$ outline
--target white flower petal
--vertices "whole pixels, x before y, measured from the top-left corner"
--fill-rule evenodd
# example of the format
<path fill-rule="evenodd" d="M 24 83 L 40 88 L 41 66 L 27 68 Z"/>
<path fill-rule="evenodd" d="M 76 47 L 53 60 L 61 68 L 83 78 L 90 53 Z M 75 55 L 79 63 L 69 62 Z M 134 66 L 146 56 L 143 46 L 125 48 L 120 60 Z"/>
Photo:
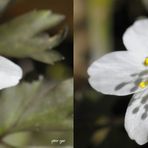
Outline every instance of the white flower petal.
<path fill-rule="evenodd" d="M 142 52 L 148 56 L 148 19 L 141 19 L 143 20 L 138 20 L 131 26 L 126 30 L 123 36 L 123 40 L 124 44 L 128 51 L 129 50 L 136 52 L 142 53 Z"/>
<path fill-rule="evenodd" d="M 19 81 L 22 77 L 22 70 L 19 66 L 7 59 L 1 56 L 0 57 L 0 89 L 1 89 L 17 85 L 19 82 Z"/>
<path fill-rule="evenodd" d="M 125 128 L 130 138 L 134 140 L 140 145 L 142 145 L 148 142 L 148 89 L 144 90 L 146 91 L 140 92 L 134 95 L 130 102 L 126 112 L 125 119 Z"/>
<path fill-rule="evenodd" d="M 132 52 L 126 51 L 122 51 L 120 52 L 113 52 L 106 55 L 101 58 L 93 63 L 88 69 L 88 73 L 90 77 L 89 80 L 90 85 L 96 90 L 105 94 L 122 95 L 126 95 L 131 94 L 137 91 L 141 91 L 140 90 L 138 87 L 139 82 L 140 84 L 141 78 L 139 78 L 139 73 L 143 71 L 145 68 L 143 64 L 144 59 L 145 58 L 140 55 L 138 55 Z"/>

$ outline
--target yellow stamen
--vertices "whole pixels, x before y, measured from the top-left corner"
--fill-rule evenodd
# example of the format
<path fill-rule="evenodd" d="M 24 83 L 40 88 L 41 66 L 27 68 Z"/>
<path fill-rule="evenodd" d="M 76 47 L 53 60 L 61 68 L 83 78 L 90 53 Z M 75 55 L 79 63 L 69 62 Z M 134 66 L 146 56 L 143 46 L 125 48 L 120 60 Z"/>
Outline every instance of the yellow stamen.
<path fill-rule="evenodd" d="M 144 87 L 148 86 L 148 81 L 143 81 L 139 83 L 139 87 L 142 88 L 146 88 Z"/>
<path fill-rule="evenodd" d="M 144 65 L 147 66 L 148 66 L 148 57 L 146 57 L 144 61 Z"/>

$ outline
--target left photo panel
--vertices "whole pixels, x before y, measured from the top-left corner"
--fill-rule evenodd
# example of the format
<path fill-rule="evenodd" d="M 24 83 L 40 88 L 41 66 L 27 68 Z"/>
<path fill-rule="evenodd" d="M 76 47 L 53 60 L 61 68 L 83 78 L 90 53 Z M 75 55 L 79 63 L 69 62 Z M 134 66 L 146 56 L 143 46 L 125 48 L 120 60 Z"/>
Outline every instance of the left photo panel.
<path fill-rule="evenodd" d="M 0 0 L 0 147 L 5 148 L 13 147 L 18 148 L 27 147 L 51 148 L 73 148 L 73 0 L 62 0 L 62 2 L 58 0 L 44 0 L 40 1 L 34 0 Z"/>

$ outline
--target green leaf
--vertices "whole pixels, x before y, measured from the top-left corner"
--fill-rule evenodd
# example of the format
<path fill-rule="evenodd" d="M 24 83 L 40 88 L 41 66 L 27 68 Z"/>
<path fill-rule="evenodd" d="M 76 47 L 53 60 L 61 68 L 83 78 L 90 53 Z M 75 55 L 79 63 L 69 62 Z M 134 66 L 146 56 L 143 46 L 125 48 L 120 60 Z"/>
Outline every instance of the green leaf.
<path fill-rule="evenodd" d="M 26 40 L 22 40 L 18 42 L 8 41 L 10 42 L 4 41 L 6 42 L 0 42 L 0 52 L 2 55 L 15 57 L 19 58 L 26 57 L 33 57 L 37 54 L 41 54 L 41 52 L 46 52 L 47 50 L 45 49 L 50 49 L 50 52 L 53 47 L 54 47 L 63 40 L 63 36 L 59 35 L 56 35 L 53 37 L 48 38 L 42 37 L 35 37 L 31 39 Z M 55 37 L 56 36 L 60 36 L 59 38 L 55 38 Z M 54 41 L 53 39 L 54 38 Z M 8 47 L 9 46 L 11 47 Z"/>
<path fill-rule="evenodd" d="M 11 147 L 12 148 L 12 146 L 19 148 L 38 147 L 44 148 L 42 147 L 55 148 L 55 147 L 59 148 L 60 145 L 60 147 L 69 148 L 73 148 L 72 146 L 73 132 L 70 130 L 60 131 L 60 130 L 58 131 L 54 131 L 40 132 L 20 132 L 11 134 L 7 136 L 3 139 L 3 142 L 5 142 L 5 144 L 9 144 Z M 52 143 L 52 140 L 56 138 L 60 140 L 64 140 L 66 141 L 61 144 L 57 143 Z"/>
<path fill-rule="evenodd" d="M 38 11 L 35 10 L 35 11 L 30 12 L 14 19 L 11 21 L 5 24 L 1 25 L 0 30 L 0 40 L 11 40 L 15 41 L 17 40 L 26 39 L 30 38 L 47 29 L 49 29 L 57 25 L 63 21 L 64 17 L 63 15 L 55 14 L 54 14 L 50 11 L 46 10 L 42 10 Z"/>
<path fill-rule="evenodd" d="M 53 131 L 72 129 L 72 108 L 73 86 L 73 80 L 69 79 L 69 80 L 64 81 L 57 85 L 52 85 L 52 83 L 47 81 L 45 82 L 42 80 L 36 82 L 32 82 L 31 84 L 27 83 L 23 83 L 15 87 L 10 88 L 3 91 L 0 100 L 0 120 L 1 118 L 0 127 L 0 135 L 8 134 L 11 133 L 19 131 L 41 131 L 43 130 L 48 131 L 52 130 Z"/>
<path fill-rule="evenodd" d="M 56 51 L 51 50 L 47 51 L 48 50 L 40 52 L 33 53 L 30 57 L 35 60 L 46 63 L 47 64 L 53 64 L 58 61 L 63 60 L 64 58 L 61 54 Z M 49 44 L 50 48 L 51 49 L 59 44 L 60 44 L 61 41 L 66 37 L 67 33 L 67 28 L 64 29 L 66 30 L 63 30 L 59 33 L 52 37 L 47 41 L 48 43 L 46 44 Z M 42 47 L 46 45 L 45 42 L 42 46 Z"/>
<path fill-rule="evenodd" d="M 43 34 L 42 32 L 48 29 L 50 29 L 60 23 L 64 19 L 64 15 L 54 14 L 50 11 L 45 10 L 41 10 L 39 11 L 33 11 L 19 17 L 7 23 L 0 26 L 0 54 L 5 56 L 18 57 L 16 58 L 32 57 L 32 58 L 45 63 L 52 64 L 56 61 L 57 61 L 63 58 L 59 54 L 55 52 L 50 52 L 50 54 L 46 51 L 49 49 L 52 49 L 58 45 L 65 37 L 67 31 L 65 30 L 55 35 L 50 37 L 45 33 Z M 39 55 L 41 55 L 40 59 Z M 44 54 L 48 53 L 47 55 Z"/>
<path fill-rule="evenodd" d="M 62 55 L 55 51 L 51 50 L 52 51 L 47 51 L 35 54 L 34 53 L 31 57 L 36 60 L 49 64 L 53 64 L 58 61 L 65 59 L 64 58 Z"/>
<path fill-rule="evenodd" d="M 14 148 L 18 147 L 16 148 L 20 147 L 24 147 L 24 144 L 25 146 L 28 142 L 30 138 L 31 140 L 31 133 L 29 132 L 19 132 L 21 133 L 17 133 L 11 134 L 5 137 L 2 142 L 3 142 L 3 147 L 6 148 L 4 147 L 9 148 L 10 147 L 11 148 L 16 147 Z"/>

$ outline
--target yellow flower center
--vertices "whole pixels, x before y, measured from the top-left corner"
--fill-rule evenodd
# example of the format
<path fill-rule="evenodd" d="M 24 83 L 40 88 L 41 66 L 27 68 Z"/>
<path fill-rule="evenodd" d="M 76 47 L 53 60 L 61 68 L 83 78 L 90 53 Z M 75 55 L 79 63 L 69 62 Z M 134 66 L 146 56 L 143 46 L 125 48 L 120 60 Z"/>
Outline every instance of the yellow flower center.
<path fill-rule="evenodd" d="M 141 88 L 144 88 L 148 86 L 148 80 L 146 81 L 141 81 L 138 86 Z M 146 66 L 148 66 L 148 57 L 146 57 L 143 64 Z"/>
<path fill-rule="evenodd" d="M 139 84 L 140 89 L 141 88 L 146 88 L 144 87 L 148 86 L 148 81 L 141 81 Z"/>
<path fill-rule="evenodd" d="M 144 61 L 144 65 L 147 66 L 148 66 L 148 57 L 146 57 Z"/>

